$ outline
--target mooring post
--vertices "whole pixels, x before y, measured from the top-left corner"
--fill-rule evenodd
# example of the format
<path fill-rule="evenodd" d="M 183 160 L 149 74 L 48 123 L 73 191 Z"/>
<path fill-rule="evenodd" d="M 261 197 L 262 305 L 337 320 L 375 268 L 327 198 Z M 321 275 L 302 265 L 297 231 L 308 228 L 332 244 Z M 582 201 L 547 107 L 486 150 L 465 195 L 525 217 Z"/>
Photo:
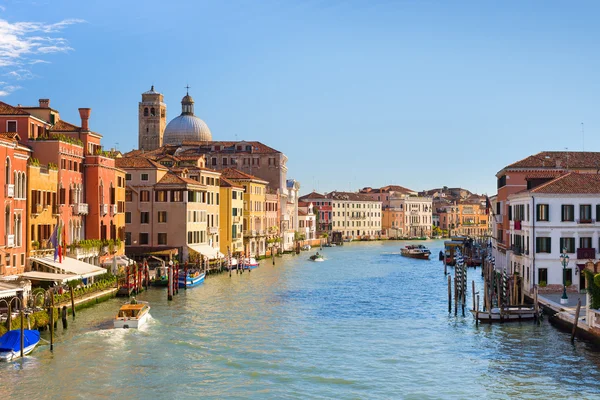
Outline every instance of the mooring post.
<path fill-rule="evenodd" d="M 50 350 L 53 351 L 53 347 L 54 329 L 54 309 L 52 305 L 49 309 L 50 317 Z"/>
<path fill-rule="evenodd" d="M 451 283 L 451 279 L 452 279 L 450 275 L 448 275 L 448 312 L 451 313 L 452 309 L 452 300 Z"/>
<path fill-rule="evenodd" d="M 71 285 L 70 288 L 70 295 L 71 301 L 72 315 L 73 319 L 75 319 L 76 311 L 75 313 L 74 295 L 73 287 Z"/>
<path fill-rule="evenodd" d="M 472 282 L 472 295 L 473 305 L 473 309 L 477 308 L 475 306 L 476 297 L 475 299 L 475 283 L 473 279 Z"/>
<path fill-rule="evenodd" d="M 173 266 L 169 266 L 168 269 L 167 273 L 168 279 L 168 301 L 174 300 L 173 299 Z"/>
<path fill-rule="evenodd" d="M 8 311 L 7 325 L 7 329 L 9 332 L 12 328 L 12 313 L 11 306 L 12 300 L 10 301 L 8 305 Z"/>
<path fill-rule="evenodd" d="M 575 315 L 575 318 L 572 331 L 571 338 L 571 343 L 574 343 L 574 341 L 578 324 L 580 312 L 581 304 L 581 299 L 578 299 L 578 302 Z"/>
<path fill-rule="evenodd" d="M 21 349 L 20 350 L 20 356 L 23 357 L 24 355 L 24 312 L 23 307 L 21 304 L 20 317 L 20 321 L 21 325 L 20 330 L 20 345 Z"/>
<path fill-rule="evenodd" d="M 478 325 L 478 321 L 479 307 L 479 295 L 478 293 L 476 297 L 476 301 L 475 314 L 476 326 Z"/>
<path fill-rule="evenodd" d="M 67 329 L 68 327 L 67 314 L 67 307 L 65 306 L 63 306 L 61 312 L 61 317 L 63 328 L 63 329 Z"/>

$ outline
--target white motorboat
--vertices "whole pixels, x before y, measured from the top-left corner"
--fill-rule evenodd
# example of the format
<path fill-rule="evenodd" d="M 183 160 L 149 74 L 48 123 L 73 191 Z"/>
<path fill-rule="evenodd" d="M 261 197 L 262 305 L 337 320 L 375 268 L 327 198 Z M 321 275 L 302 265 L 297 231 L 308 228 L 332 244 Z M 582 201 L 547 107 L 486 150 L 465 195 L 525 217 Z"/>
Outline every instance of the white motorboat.
<path fill-rule="evenodd" d="M 138 301 L 134 299 L 129 303 L 124 304 L 120 309 L 114 321 L 114 328 L 139 328 L 146 323 L 150 315 L 149 313 L 150 307 L 148 302 Z"/>

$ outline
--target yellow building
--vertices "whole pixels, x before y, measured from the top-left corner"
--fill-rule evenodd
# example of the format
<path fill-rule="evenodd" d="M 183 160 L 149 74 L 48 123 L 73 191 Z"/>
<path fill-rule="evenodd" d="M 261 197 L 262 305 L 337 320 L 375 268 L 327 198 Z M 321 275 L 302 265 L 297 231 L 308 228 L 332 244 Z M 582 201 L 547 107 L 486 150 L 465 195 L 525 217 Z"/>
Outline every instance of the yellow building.
<path fill-rule="evenodd" d="M 266 218 L 266 195 L 268 182 L 238 170 L 230 168 L 221 171 L 223 177 L 244 188 L 243 211 L 243 235 L 245 252 L 251 256 L 264 256 L 266 253 L 266 237 L 268 234 L 268 228 Z"/>
<path fill-rule="evenodd" d="M 242 222 L 243 218 L 243 210 L 244 200 L 243 198 L 244 190 L 243 186 L 234 183 L 226 178 L 221 177 L 220 184 L 220 251 L 226 256 L 228 248 L 233 256 L 244 250 Z"/>
<path fill-rule="evenodd" d="M 57 203 L 58 169 L 54 166 L 41 165 L 37 160 L 32 158 L 29 161 L 27 168 L 28 183 L 27 204 L 27 246 L 26 250 L 28 255 L 31 256 L 31 251 L 41 249 L 54 248 L 47 243 L 57 223 L 59 214 L 59 208 Z"/>
<path fill-rule="evenodd" d="M 126 174 L 124 170 L 119 169 L 115 169 L 114 182 L 112 182 L 111 199 L 111 210 L 110 210 L 113 220 L 113 226 L 116 232 L 111 232 L 110 237 L 114 237 L 121 241 L 121 245 L 116 250 L 116 255 L 123 255 L 125 248 L 124 240 L 125 238 L 125 198 Z"/>

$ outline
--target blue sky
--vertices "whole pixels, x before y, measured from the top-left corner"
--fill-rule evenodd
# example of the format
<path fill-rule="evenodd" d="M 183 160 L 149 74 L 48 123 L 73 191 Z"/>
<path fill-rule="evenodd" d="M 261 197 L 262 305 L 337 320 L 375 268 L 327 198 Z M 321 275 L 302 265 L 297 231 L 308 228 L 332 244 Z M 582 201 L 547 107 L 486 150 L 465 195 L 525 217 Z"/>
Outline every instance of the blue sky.
<path fill-rule="evenodd" d="M 377 187 L 392 183 L 419 190 L 442 186 L 461 186 L 477 192 L 495 193 L 495 173 L 506 165 L 541 150 L 582 150 L 582 121 L 585 129 L 585 151 L 600 151 L 599 124 L 599 63 L 597 18 L 600 6 L 593 2 L 527 1 L 488 2 L 384 1 L 143 1 L 0 1 L 0 100 L 13 104 L 37 104 L 37 99 L 47 97 L 65 120 L 79 124 L 78 107 L 92 107 L 91 128 L 104 135 L 104 145 L 127 151 L 137 147 L 137 103 L 152 84 L 165 95 L 168 120 L 180 114 L 180 101 L 189 82 L 197 115 L 208 124 L 215 140 L 258 140 L 288 155 L 289 176 L 301 181 L 302 192 L 357 189 L 366 186 Z"/>

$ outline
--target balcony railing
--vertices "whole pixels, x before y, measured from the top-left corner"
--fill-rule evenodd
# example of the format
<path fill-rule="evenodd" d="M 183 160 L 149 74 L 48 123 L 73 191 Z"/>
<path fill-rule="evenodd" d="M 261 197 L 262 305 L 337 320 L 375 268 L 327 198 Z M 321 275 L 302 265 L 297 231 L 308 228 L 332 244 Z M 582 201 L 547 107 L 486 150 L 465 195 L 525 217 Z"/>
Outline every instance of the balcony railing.
<path fill-rule="evenodd" d="M 89 208 L 87 203 L 76 203 L 72 205 L 73 207 L 73 213 L 77 215 L 87 215 L 89 211 Z"/>
<path fill-rule="evenodd" d="M 520 246 L 511 246 L 511 251 L 512 249 L 513 254 L 518 256 L 522 255 L 522 250 Z"/>
<path fill-rule="evenodd" d="M 108 204 L 101 204 L 100 207 L 100 213 L 103 217 L 104 216 L 108 214 L 108 208 L 109 210 Z"/>
<path fill-rule="evenodd" d="M 578 248 L 577 251 L 577 259 L 595 259 L 596 255 L 596 253 L 595 248 Z"/>
<path fill-rule="evenodd" d="M 577 224 L 592 224 L 596 222 L 594 219 L 578 219 L 576 220 Z"/>
<path fill-rule="evenodd" d="M 15 246 L 15 235 L 6 235 L 6 246 L 7 248 L 11 248 Z"/>
<path fill-rule="evenodd" d="M 118 205 L 116 204 L 114 204 L 110 206 L 111 216 L 115 216 L 118 212 Z"/>
<path fill-rule="evenodd" d="M 11 198 L 15 197 L 14 196 L 14 184 L 9 184 L 5 185 L 5 193 L 6 197 Z"/>

